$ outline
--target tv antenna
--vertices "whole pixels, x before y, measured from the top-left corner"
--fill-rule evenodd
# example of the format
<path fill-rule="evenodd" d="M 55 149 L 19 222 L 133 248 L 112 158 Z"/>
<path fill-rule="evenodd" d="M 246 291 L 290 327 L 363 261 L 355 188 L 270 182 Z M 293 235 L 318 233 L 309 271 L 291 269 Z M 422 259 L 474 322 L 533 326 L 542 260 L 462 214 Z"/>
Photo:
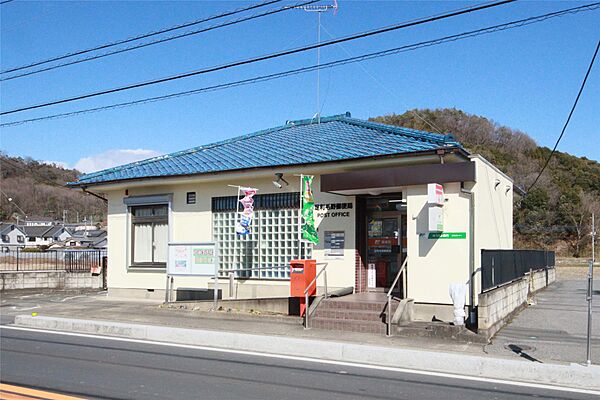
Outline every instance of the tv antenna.
<path fill-rule="evenodd" d="M 334 16 L 338 9 L 338 5 L 337 0 L 333 0 L 333 4 L 329 5 L 309 5 L 293 7 L 296 9 L 300 9 L 306 12 L 312 12 L 317 14 L 317 43 L 320 45 L 321 39 L 321 14 L 329 11 L 334 9 Z M 317 108 L 315 116 L 317 119 L 317 123 L 320 124 L 320 113 L 321 109 L 320 100 L 320 46 L 316 48 L 317 54 L 317 81 L 316 86 L 317 94 L 316 96 Z"/>

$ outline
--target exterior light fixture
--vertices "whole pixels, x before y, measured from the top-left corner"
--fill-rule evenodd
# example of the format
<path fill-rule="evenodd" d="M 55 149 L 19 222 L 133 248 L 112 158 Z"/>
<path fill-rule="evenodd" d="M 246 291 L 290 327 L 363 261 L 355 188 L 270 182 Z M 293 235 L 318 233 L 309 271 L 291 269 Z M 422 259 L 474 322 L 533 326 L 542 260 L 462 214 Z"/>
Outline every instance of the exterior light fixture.
<path fill-rule="evenodd" d="M 287 187 L 289 184 L 283 177 L 283 173 L 275 173 L 275 175 L 277 179 L 273 181 L 272 182 L 274 186 L 280 189 L 284 186 L 280 183 L 283 182 Z"/>

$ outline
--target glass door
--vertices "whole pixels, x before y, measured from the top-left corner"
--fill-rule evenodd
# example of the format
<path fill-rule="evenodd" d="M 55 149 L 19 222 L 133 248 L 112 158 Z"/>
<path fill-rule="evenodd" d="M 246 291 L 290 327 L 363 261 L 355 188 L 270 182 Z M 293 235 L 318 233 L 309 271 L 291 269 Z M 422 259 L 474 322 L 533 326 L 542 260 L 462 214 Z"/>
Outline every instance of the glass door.
<path fill-rule="evenodd" d="M 389 289 L 399 270 L 406 254 L 406 218 L 405 209 L 401 200 L 401 196 L 396 197 L 374 198 L 367 198 L 367 258 L 369 274 L 369 289 Z M 401 285 L 397 285 L 397 291 L 400 291 Z"/>

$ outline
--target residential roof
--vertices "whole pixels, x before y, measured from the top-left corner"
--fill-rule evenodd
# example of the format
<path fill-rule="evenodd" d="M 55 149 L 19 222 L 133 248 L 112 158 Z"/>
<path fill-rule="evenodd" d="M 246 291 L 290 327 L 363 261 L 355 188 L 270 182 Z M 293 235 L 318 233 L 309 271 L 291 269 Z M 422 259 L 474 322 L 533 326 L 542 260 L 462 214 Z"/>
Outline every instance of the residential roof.
<path fill-rule="evenodd" d="M 19 228 L 24 232 L 26 236 L 31 237 L 45 237 L 47 232 L 53 229 L 53 226 L 20 226 Z"/>
<path fill-rule="evenodd" d="M 21 227 L 18 226 L 12 223 L 6 222 L 0 222 L 0 234 L 2 234 L 2 235 L 10 233 L 12 230 L 17 229 L 21 231 L 23 234 Z"/>
<path fill-rule="evenodd" d="M 69 183 L 70 186 L 80 186 L 133 179 L 191 175 L 265 167 L 299 165 L 333 161 L 338 161 L 435 150 L 442 147 L 455 147 L 462 148 L 452 135 L 444 135 L 387 125 L 351 118 L 350 113 L 321 118 L 319 123 L 314 119 L 310 120 L 288 121 L 285 125 L 178 152 L 83 175 L 75 182 Z"/>

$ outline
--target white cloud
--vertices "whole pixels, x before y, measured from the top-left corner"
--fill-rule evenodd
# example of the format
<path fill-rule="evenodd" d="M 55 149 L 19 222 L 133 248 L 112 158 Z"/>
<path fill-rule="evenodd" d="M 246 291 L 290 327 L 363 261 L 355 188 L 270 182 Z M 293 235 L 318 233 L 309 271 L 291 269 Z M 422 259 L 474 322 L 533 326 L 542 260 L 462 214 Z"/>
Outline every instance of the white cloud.
<path fill-rule="evenodd" d="M 71 168 L 67 162 L 60 161 L 56 161 L 46 160 L 45 161 L 41 161 L 41 163 L 49 165 L 51 165 L 59 167 L 66 169 L 70 169 Z"/>
<path fill-rule="evenodd" d="M 145 149 L 113 149 L 102 153 L 82 158 L 75 163 L 74 168 L 84 173 L 88 173 L 105 169 L 120 165 L 129 163 L 161 155 L 162 153 L 153 150 Z"/>

